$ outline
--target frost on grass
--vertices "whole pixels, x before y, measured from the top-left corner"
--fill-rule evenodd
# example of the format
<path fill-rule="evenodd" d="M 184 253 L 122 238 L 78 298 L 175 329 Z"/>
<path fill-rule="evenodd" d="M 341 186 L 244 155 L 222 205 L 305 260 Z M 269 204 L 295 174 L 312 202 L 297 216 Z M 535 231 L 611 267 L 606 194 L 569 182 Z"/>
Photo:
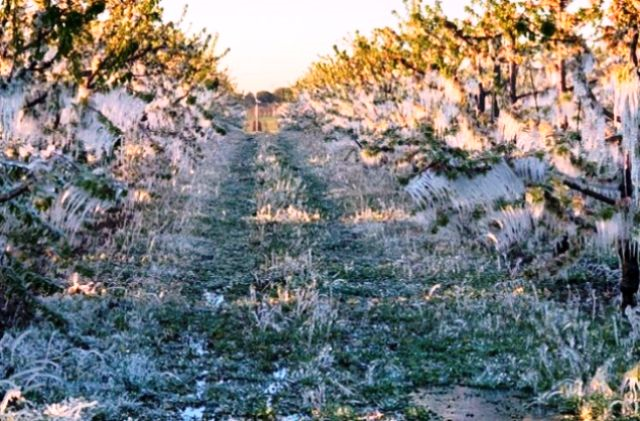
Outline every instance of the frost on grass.
<path fill-rule="evenodd" d="M 404 209 L 389 207 L 380 210 L 369 208 L 360 210 L 353 215 L 344 218 L 344 222 L 355 224 L 389 222 L 409 220 L 410 216 Z"/>
<path fill-rule="evenodd" d="M 306 187 L 300 177 L 283 162 L 282 156 L 274 153 L 275 145 L 266 140 L 260 147 L 257 160 L 259 167 L 257 174 L 258 179 L 262 187 L 257 194 L 257 209 L 255 217 L 255 221 L 262 224 L 269 223 L 303 224 L 321 221 L 321 213 L 306 208 L 305 202 L 306 196 Z"/>
<path fill-rule="evenodd" d="M 274 211 L 270 205 L 267 205 L 259 209 L 256 215 L 255 220 L 259 223 L 287 223 L 296 224 L 316 222 L 321 219 L 320 214 L 317 212 L 311 214 L 304 210 L 297 209 L 295 206 L 291 205 L 284 209 L 278 209 Z"/>
<path fill-rule="evenodd" d="M 85 415 L 85 411 L 86 411 L 97 406 L 97 402 L 87 402 L 81 399 L 71 399 L 61 403 L 48 405 L 44 411 L 44 415 L 52 419 L 75 421 L 82 420 Z"/>
<path fill-rule="evenodd" d="M 45 332 L 35 330 L 28 330 L 17 336 L 6 333 L 0 340 L 0 373 L 3 377 L 0 381 L 0 390 L 4 395 L 0 404 L 0 418 L 5 419 L 26 420 L 47 417 L 51 419 L 74 421 L 83 419 L 98 405 L 98 401 L 88 401 L 83 398 L 68 398 L 61 402 L 49 404 L 39 408 L 28 400 L 24 395 L 43 394 L 54 396 L 65 388 L 64 368 L 60 362 L 60 357 L 64 355 L 59 347 L 57 338 L 53 336 L 48 339 L 37 337 Z"/>
<path fill-rule="evenodd" d="M 195 408 L 191 407 L 187 407 L 182 411 L 180 415 L 182 421 L 200 421 L 204 418 L 205 407 L 201 407 Z"/>

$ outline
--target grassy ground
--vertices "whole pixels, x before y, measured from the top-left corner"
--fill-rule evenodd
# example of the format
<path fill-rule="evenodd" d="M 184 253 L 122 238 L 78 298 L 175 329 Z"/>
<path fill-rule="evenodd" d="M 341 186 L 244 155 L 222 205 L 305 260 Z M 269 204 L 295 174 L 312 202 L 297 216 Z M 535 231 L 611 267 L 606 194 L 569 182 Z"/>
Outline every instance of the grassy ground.
<path fill-rule="evenodd" d="M 541 283 L 520 279 L 473 252 L 443 246 L 431 227 L 415 216 L 396 184 L 383 170 L 355 163 L 347 145 L 327 145 L 304 133 L 288 132 L 250 137 L 238 134 L 211 148 L 199 172 L 176 186 L 176 204 L 154 212 L 172 222 L 126 260 L 87 262 L 104 285 L 105 293 L 53 297 L 47 300 L 73 322 L 68 334 L 61 334 L 42 321 L 26 331 L 13 331 L 0 341 L 0 387 L 19 389 L 25 400 L 0 409 L 0 419 L 34 419 L 49 414 L 95 420 L 308 419 L 469 419 L 524 419 L 526 403 L 551 404 L 554 413 L 566 412 L 577 419 L 634 412 L 633 373 L 624 375 L 637 361 L 636 343 L 640 335 L 640 322 L 620 318 L 614 303 L 599 298 L 614 287 L 615 273 L 603 266 L 601 279 L 589 279 L 589 272 L 571 272 L 566 284 Z M 472 406 L 465 395 L 473 392 Z M 588 285 L 597 280 L 597 290 Z"/>

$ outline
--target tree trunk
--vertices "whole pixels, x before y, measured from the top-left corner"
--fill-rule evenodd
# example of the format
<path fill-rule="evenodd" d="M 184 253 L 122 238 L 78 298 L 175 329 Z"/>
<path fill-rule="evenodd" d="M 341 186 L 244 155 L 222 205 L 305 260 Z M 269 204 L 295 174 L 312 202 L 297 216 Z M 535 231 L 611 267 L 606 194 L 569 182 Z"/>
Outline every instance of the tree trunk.
<path fill-rule="evenodd" d="M 621 280 L 620 287 L 622 298 L 622 302 L 621 307 L 623 311 L 630 306 L 634 308 L 637 304 L 636 294 L 638 290 L 640 282 L 640 270 L 638 248 L 634 246 L 630 240 L 621 240 L 618 251 L 620 259 L 621 271 Z"/>
<path fill-rule="evenodd" d="M 637 304 L 636 294 L 638 290 L 640 279 L 640 270 L 638 249 L 629 238 L 629 233 L 625 233 L 618 246 L 618 252 L 620 259 L 621 276 L 620 289 L 622 297 L 621 309 L 623 313 L 628 306 L 635 307 Z M 623 180 L 620 187 L 621 197 L 623 201 L 633 201 L 633 185 L 630 153 L 628 152 L 626 158 L 625 166 L 623 176 Z"/>
<path fill-rule="evenodd" d="M 499 91 L 502 84 L 502 74 L 500 65 L 497 62 L 494 66 L 494 80 L 492 92 L 492 118 L 496 120 L 499 116 L 500 111 L 499 108 L 497 95 Z"/>
<path fill-rule="evenodd" d="M 559 74 L 560 74 L 558 86 L 558 90 L 560 94 L 563 94 L 569 91 L 569 89 L 567 83 L 567 72 L 566 61 L 563 59 L 561 59 L 558 66 Z"/>
<path fill-rule="evenodd" d="M 561 94 L 568 92 L 569 90 L 567 83 L 567 68 L 565 59 L 560 59 L 558 66 L 558 68 L 560 75 L 558 90 Z M 564 15 L 567 5 L 567 0 L 559 0 L 557 5 L 558 9 L 558 19 L 560 19 L 560 25 L 564 20 Z"/>
<path fill-rule="evenodd" d="M 486 101 L 487 93 L 484 88 L 484 86 L 480 81 L 479 86 L 479 91 L 478 95 L 477 108 L 478 114 L 484 114 L 486 110 Z"/>
<path fill-rule="evenodd" d="M 561 97 L 570 90 L 567 85 L 567 74 L 566 61 L 562 58 L 559 63 L 559 70 L 558 93 L 560 97 Z M 569 120 L 567 115 L 565 115 L 564 120 L 561 125 L 562 130 L 567 130 L 569 126 Z M 580 111 L 578 114 L 578 120 L 580 117 Z"/>
<path fill-rule="evenodd" d="M 567 76 L 566 61 L 563 59 L 561 59 L 558 66 L 559 75 L 558 88 L 558 94 L 560 98 L 569 91 L 567 84 Z M 568 115 L 564 115 L 564 120 L 561 125 L 562 130 L 567 130 L 569 126 Z M 578 119 L 581 117 L 578 113 Z M 562 101 L 562 99 L 559 100 Z"/>
<path fill-rule="evenodd" d="M 509 77 L 509 91 L 511 104 L 515 104 L 518 100 L 517 91 L 517 80 L 519 68 L 518 64 L 512 61 L 509 67 L 510 72 Z"/>

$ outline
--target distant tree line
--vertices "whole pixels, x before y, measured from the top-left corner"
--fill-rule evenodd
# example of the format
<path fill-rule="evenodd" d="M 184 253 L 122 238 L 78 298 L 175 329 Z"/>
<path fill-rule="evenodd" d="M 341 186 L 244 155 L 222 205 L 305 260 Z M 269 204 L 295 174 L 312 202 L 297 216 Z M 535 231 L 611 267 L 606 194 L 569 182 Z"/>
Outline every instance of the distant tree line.
<path fill-rule="evenodd" d="M 266 91 L 261 91 L 254 95 L 254 93 L 248 93 L 244 98 L 244 104 L 247 106 L 254 106 L 256 102 L 256 96 L 260 104 L 276 104 L 290 102 L 294 101 L 295 97 L 293 90 L 289 88 L 279 88 L 272 92 Z"/>

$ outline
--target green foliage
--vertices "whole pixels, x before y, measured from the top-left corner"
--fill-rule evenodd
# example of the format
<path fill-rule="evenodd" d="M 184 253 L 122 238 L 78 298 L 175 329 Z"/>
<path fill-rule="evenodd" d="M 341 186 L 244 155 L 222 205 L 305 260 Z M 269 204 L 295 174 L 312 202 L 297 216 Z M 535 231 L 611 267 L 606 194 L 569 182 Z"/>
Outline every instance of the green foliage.
<path fill-rule="evenodd" d="M 544 20 L 541 25 L 540 30 L 544 38 L 545 39 L 549 39 L 553 37 L 556 33 L 557 29 L 555 24 L 553 21 L 549 20 Z"/>
<path fill-rule="evenodd" d="M 76 185 L 86 191 L 92 196 L 104 201 L 114 201 L 118 199 L 123 189 L 117 187 L 117 185 L 111 180 L 104 178 L 97 177 L 91 174 L 84 174 L 79 176 Z"/>
<path fill-rule="evenodd" d="M 604 220 L 608 220 L 612 219 L 615 215 L 616 213 L 616 209 L 610 206 L 608 206 L 602 208 L 598 215 L 600 219 Z"/>
<path fill-rule="evenodd" d="M 210 90 L 211 91 L 217 91 L 220 86 L 220 80 L 217 78 L 213 78 L 215 79 L 209 79 L 204 82 L 206 89 Z"/>

